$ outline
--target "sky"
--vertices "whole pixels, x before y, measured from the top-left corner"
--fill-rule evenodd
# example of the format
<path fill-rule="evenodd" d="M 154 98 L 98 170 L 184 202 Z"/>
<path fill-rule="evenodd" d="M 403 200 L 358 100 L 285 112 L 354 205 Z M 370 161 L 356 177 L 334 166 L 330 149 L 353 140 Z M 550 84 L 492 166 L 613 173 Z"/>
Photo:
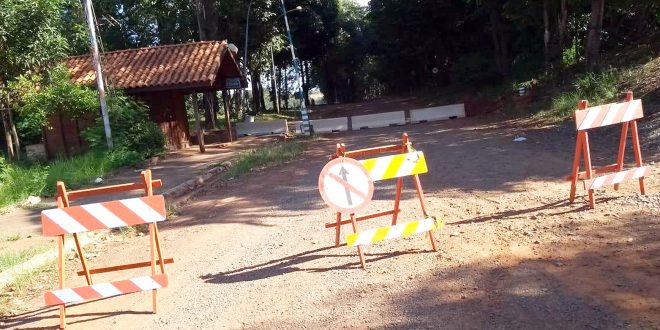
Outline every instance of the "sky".
<path fill-rule="evenodd" d="M 367 6 L 369 1 L 370 0 L 355 0 L 355 2 L 356 2 L 361 6 Z"/>

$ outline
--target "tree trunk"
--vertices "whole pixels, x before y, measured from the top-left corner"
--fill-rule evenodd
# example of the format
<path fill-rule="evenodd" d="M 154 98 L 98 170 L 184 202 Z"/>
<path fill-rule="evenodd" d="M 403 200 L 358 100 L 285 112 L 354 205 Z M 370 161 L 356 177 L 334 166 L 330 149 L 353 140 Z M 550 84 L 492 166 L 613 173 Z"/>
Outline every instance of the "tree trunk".
<path fill-rule="evenodd" d="M 561 57 L 565 44 L 566 29 L 567 25 L 568 14 L 566 0 L 561 0 L 560 5 L 560 12 L 557 18 L 558 22 L 557 27 L 558 39 L 558 43 L 557 47 L 558 51 L 558 57 L 562 58 Z"/>
<path fill-rule="evenodd" d="M 256 113 L 262 112 L 263 107 L 261 103 L 261 99 L 262 99 L 261 95 L 260 84 L 260 72 L 253 70 L 252 73 L 252 77 L 251 81 L 252 89 L 253 109 L 253 114 L 258 114 Z"/>
<path fill-rule="evenodd" d="M 207 93 L 203 93 L 202 100 L 202 107 L 204 110 L 204 114 L 205 120 L 204 127 L 207 131 L 213 129 L 216 127 L 215 122 L 215 117 L 213 105 L 212 96 L 210 92 L 205 92 Z"/>
<path fill-rule="evenodd" d="M 550 62 L 551 58 L 550 53 L 550 33 L 549 6 L 549 0 L 543 0 L 543 16 L 544 32 L 543 36 L 544 40 L 543 39 L 544 45 L 544 66 L 547 74 L 550 68 Z"/>
<path fill-rule="evenodd" d="M 12 141 L 12 137 L 10 131 L 10 126 L 7 119 L 7 115 L 8 109 L 3 107 L 4 106 L 0 105 L 0 109 L 1 113 L 0 114 L 2 118 L 3 126 L 3 128 L 5 136 L 7 151 L 7 158 L 11 160 L 13 160 L 15 156 L 14 149 Z"/>
<path fill-rule="evenodd" d="M 11 108 L 8 108 L 7 113 L 8 111 L 8 117 L 10 128 L 10 132 L 13 139 L 14 146 L 15 150 L 16 159 L 20 161 L 21 159 L 21 146 L 20 142 L 13 117 L 12 110 Z"/>
<path fill-rule="evenodd" d="M 261 80 L 258 81 L 258 85 L 260 92 L 260 103 L 262 107 L 262 111 L 265 112 L 266 112 L 267 109 L 266 108 L 265 96 L 264 87 L 261 81 Z"/>
<path fill-rule="evenodd" d="M 219 19 L 218 14 L 216 10 L 216 6 L 215 1 L 211 0 L 198 0 L 197 3 L 197 10 L 196 10 L 198 26 L 200 36 L 200 40 L 218 40 L 218 25 Z"/>
<path fill-rule="evenodd" d="M 589 29 L 587 35 L 585 51 L 586 63 L 587 71 L 592 71 L 597 68 L 599 61 L 599 56 L 601 39 L 602 25 L 604 13 L 605 0 L 592 0 L 591 5 L 591 15 Z"/>
<path fill-rule="evenodd" d="M 502 14 L 503 8 L 497 1 L 493 0 L 493 1 L 488 2 L 490 22 L 491 24 L 491 31 L 494 48 L 494 55 L 497 68 L 499 73 L 504 77 L 508 76 L 509 72 L 508 47 L 508 37 L 506 34 L 504 23 L 502 21 Z"/>
<path fill-rule="evenodd" d="M 232 131 L 231 127 L 230 110 L 230 101 L 229 97 L 228 92 L 227 90 L 223 90 L 222 93 L 224 106 L 225 114 L 225 129 L 227 130 L 229 139 L 231 141 L 233 141 Z"/>
<path fill-rule="evenodd" d="M 287 69 L 285 66 L 284 71 L 283 77 L 284 81 L 284 90 L 282 94 L 282 96 L 284 100 L 285 105 L 285 109 L 289 110 L 289 90 Z"/>

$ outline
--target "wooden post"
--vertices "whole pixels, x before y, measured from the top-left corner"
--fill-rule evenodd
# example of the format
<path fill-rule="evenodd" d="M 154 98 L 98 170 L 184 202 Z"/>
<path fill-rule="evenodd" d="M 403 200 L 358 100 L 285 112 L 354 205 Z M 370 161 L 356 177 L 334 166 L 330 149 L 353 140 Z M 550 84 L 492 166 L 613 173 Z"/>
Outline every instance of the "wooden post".
<path fill-rule="evenodd" d="M 366 269 L 365 259 L 364 256 L 362 248 L 359 244 L 357 248 L 361 265 L 362 269 Z M 350 216 L 353 229 L 353 232 L 356 233 L 358 232 L 357 223 L 354 213 L 351 213 Z"/>
<path fill-rule="evenodd" d="M 65 269 L 64 246 L 64 235 L 60 235 L 58 238 L 58 263 L 57 261 L 58 269 L 58 276 L 59 278 L 58 283 L 59 289 L 64 289 L 65 285 Z M 60 311 L 60 329 L 64 329 L 66 325 L 66 305 L 61 305 L 59 309 Z"/>
<path fill-rule="evenodd" d="M 340 243 L 340 235 L 341 227 L 341 213 L 339 212 L 337 212 L 336 219 L 336 241 L 335 246 L 338 247 L 339 247 Z"/>

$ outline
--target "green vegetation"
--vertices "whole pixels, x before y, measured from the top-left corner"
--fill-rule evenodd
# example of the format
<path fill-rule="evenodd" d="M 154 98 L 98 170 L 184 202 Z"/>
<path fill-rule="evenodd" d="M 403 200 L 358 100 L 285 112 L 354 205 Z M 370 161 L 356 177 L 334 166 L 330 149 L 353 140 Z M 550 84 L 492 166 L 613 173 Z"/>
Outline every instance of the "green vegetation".
<path fill-rule="evenodd" d="M 27 76 L 20 76 L 17 81 L 10 86 L 18 96 L 15 101 L 17 118 L 16 123 L 18 131 L 23 143 L 40 143 L 42 136 L 42 128 L 48 124 L 49 118 L 55 115 L 61 115 L 65 117 L 74 119 L 87 118 L 96 114 L 99 104 L 97 93 L 86 86 L 76 85 L 70 82 L 70 76 L 67 70 L 62 64 L 42 75 L 35 74 Z"/>
<path fill-rule="evenodd" d="M 47 164 L 7 163 L 0 157 L 0 208 L 23 202 L 28 196 L 53 196 L 56 192 L 56 181 L 63 181 L 71 188 L 77 188 L 88 185 L 97 177 L 105 177 L 112 171 L 122 167 L 138 165 L 146 158 L 159 154 L 164 151 L 165 138 L 159 127 L 149 120 L 146 108 L 127 97 L 120 94 L 108 99 L 115 147 L 111 152 L 106 150 L 104 133 L 101 118 L 97 120 L 82 134 L 93 150 L 85 154 L 68 158 L 60 158 Z M 47 101 L 51 97 L 48 93 L 30 96 L 24 104 L 27 109 L 43 104 L 66 104 L 62 99 L 57 103 Z M 49 86 L 65 94 L 64 98 L 78 96 L 82 98 L 87 97 L 76 92 L 69 93 L 71 88 L 57 88 Z M 82 100 L 78 106 L 80 113 L 85 113 Z M 69 83 L 57 83 L 61 85 L 72 85 Z"/>
<path fill-rule="evenodd" d="M 303 143 L 299 141 L 291 141 L 287 142 L 281 142 L 244 152 L 238 155 L 236 161 L 227 172 L 226 176 L 230 178 L 236 178 L 256 168 L 279 165 L 295 159 L 303 152 L 304 148 Z"/>
<path fill-rule="evenodd" d="M 16 252 L 14 251 L 6 251 L 0 252 L 0 272 L 4 271 L 24 262 L 34 256 L 44 252 L 48 249 L 42 246 L 43 247 L 34 247 L 29 249 Z"/>
<path fill-rule="evenodd" d="M 35 287 L 37 285 L 41 285 L 46 282 L 55 275 L 55 266 L 52 264 L 47 264 L 40 267 L 17 274 L 8 285 L 3 292 L 0 292 L 0 317 L 5 316 L 11 313 L 17 302 L 11 297 L 19 295 L 30 289 Z"/>
<path fill-rule="evenodd" d="M 165 144 L 165 137 L 161 130 L 156 124 L 149 120 L 148 112 L 148 108 L 130 97 L 118 93 L 112 96 L 108 101 L 109 114 L 113 140 L 115 150 L 119 150 L 128 155 L 133 154 L 128 158 L 148 158 L 163 152 Z M 102 151 L 106 150 L 106 142 L 102 118 L 97 117 L 96 121 L 86 130 L 83 132 L 83 136 L 93 150 Z"/>
<path fill-rule="evenodd" d="M 577 109 L 577 105 L 579 101 L 585 99 L 589 101 L 591 105 L 596 105 L 605 103 L 615 101 L 617 96 L 617 89 L 619 86 L 619 75 L 616 70 L 612 69 L 597 73 L 590 72 L 581 77 L 577 77 L 573 86 L 573 90 L 560 94 L 552 99 L 552 108 L 555 113 L 560 116 L 567 116 Z"/>
<path fill-rule="evenodd" d="M 17 233 L 17 234 L 10 235 L 5 237 L 4 240 L 5 241 L 9 242 L 18 241 L 20 238 L 21 240 L 21 235 Z"/>
<path fill-rule="evenodd" d="M 273 113 L 266 113 L 256 116 L 255 121 L 269 121 L 285 119 L 289 121 L 296 120 L 298 119 L 296 118 L 297 112 L 295 111 L 288 111 L 286 112 L 282 112 L 281 114 Z"/>
<path fill-rule="evenodd" d="M 98 177 L 105 177 L 112 171 L 121 167 L 136 165 L 144 160 L 139 154 L 121 149 L 110 152 L 92 152 L 79 156 L 68 158 L 62 158 L 45 165 L 39 164 L 30 165 L 12 164 L 5 164 L 0 170 L 0 208 L 23 202 L 30 196 L 53 196 L 56 192 L 56 184 L 58 180 L 63 181 L 71 188 L 77 188 L 93 184 L 93 180 Z"/>

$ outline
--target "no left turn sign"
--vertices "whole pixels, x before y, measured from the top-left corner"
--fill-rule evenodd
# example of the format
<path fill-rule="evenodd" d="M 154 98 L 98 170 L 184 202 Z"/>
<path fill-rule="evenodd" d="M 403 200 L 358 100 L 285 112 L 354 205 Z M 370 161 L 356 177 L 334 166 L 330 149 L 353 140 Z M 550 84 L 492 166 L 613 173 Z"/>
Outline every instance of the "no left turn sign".
<path fill-rule="evenodd" d="M 339 212 L 346 213 L 353 213 L 366 207 L 370 202 L 373 196 L 374 188 L 373 182 L 370 178 L 367 169 L 360 163 L 354 159 L 350 158 L 340 157 L 329 162 L 322 170 L 319 179 L 319 190 L 322 197 L 327 205 Z"/>

